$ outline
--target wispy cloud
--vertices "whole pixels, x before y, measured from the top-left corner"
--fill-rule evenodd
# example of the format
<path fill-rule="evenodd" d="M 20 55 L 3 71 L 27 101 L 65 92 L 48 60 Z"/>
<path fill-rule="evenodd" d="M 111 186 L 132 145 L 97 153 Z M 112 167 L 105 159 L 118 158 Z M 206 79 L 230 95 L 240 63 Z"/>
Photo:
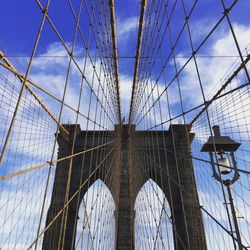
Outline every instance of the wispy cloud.
<path fill-rule="evenodd" d="M 124 45 L 127 40 L 131 38 L 131 37 L 135 39 L 137 33 L 136 33 L 138 26 L 138 17 L 130 17 L 126 19 L 119 19 L 118 17 L 117 26 L 117 34 L 118 42 L 120 45 Z M 131 46 L 127 46 L 128 49 Z"/>

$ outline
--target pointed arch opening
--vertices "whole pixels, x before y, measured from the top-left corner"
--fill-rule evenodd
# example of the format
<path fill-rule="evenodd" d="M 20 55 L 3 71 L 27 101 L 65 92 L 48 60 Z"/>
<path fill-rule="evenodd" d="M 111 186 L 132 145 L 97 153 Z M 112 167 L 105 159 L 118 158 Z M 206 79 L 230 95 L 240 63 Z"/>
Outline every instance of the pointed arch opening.
<path fill-rule="evenodd" d="M 150 178 L 142 187 L 139 192 L 136 199 L 134 208 L 135 212 L 134 232 L 135 244 L 135 249 L 174 249 L 174 241 L 170 207 L 168 203 L 167 199 L 165 195 L 159 186 Z"/>
<path fill-rule="evenodd" d="M 78 219 L 76 231 L 75 246 L 75 250 L 90 249 L 114 249 L 115 243 L 115 218 L 114 214 L 115 208 L 115 203 L 111 193 L 108 188 L 102 180 L 98 179 L 89 187 L 83 198 L 79 207 L 78 214 Z"/>

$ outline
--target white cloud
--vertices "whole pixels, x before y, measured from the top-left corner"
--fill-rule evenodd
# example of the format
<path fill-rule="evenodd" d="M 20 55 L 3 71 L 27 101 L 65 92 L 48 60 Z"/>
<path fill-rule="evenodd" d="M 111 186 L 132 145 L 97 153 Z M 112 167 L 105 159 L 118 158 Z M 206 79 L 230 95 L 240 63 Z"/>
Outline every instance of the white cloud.
<path fill-rule="evenodd" d="M 220 80 L 225 78 L 225 73 L 230 69 L 231 71 L 227 73 L 233 73 L 232 65 L 234 64 L 235 58 L 229 58 L 226 56 L 237 56 L 238 54 L 232 35 L 230 30 L 219 39 L 214 42 L 207 50 L 210 58 L 199 58 L 200 54 L 198 56 L 197 61 L 203 87 L 207 98 L 212 91 L 214 95 L 215 90 L 220 86 Z M 197 73 L 194 62 L 192 60 L 185 68 L 181 76 L 181 88 L 184 100 L 196 105 L 200 104 L 203 101 L 202 98 L 200 87 L 198 82 Z M 250 32 L 250 27 L 234 24 L 234 29 L 238 39 L 240 46 L 242 50 L 247 46 L 249 42 Z M 184 55 L 178 53 L 177 58 L 177 63 L 180 67 L 186 62 L 186 58 L 180 58 Z"/>
<path fill-rule="evenodd" d="M 46 51 L 46 52 L 35 59 L 30 76 L 33 81 L 50 93 L 62 100 L 64 88 L 66 81 L 66 75 L 68 68 L 68 64 L 69 62 L 68 57 L 65 57 L 65 49 L 58 43 L 52 43 Z M 83 87 L 80 102 L 80 111 L 84 116 L 88 116 L 93 120 L 95 120 L 96 99 L 95 95 L 98 95 L 100 102 L 103 96 L 101 88 L 106 84 L 106 80 L 104 78 L 103 68 L 101 71 L 101 61 L 97 60 L 91 63 L 90 58 L 85 58 L 81 48 L 76 47 L 75 52 L 76 60 L 83 73 L 87 80 L 83 80 Z M 80 88 L 82 80 L 81 73 L 74 63 L 72 61 L 65 97 L 65 103 L 75 109 L 77 109 L 80 95 Z M 63 109 L 61 123 L 68 123 L 69 120 L 72 124 L 76 122 L 76 113 L 65 106 Z M 40 93 L 48 100 L 48 105 L 52 111 L 54 113 L 58 116 L 61 104 Z M 86 128 L 87 120 L 80 115 L 78 122 L 84 130 Z M 100 84 L 94 71 L 92 63 L 94 64 L 97 73 L 100 80 Z M 93 129 L 95 125 L 91 122 L 89 122 L 88 129 Z M 90 96 L 91 94 L 90 87 L 93 88 L 92 99 L 90 104 Z M 99 107 L 97 117 L 99 117 L 101 111 Z M 103 105 L 105 100 L 103 98 Z M 54 54 L 57 57 L 53 57 Z M 112 117 L 112 112 L 110 116 Z"/>
<path fill-rule="evenodd" d="M 140 190 L 137 196 L 135 203 L 135 227 L 137 240 L 136 241 L 136 249 L 140 249 L 139 243 L 143 242 L 145 246 L 145 249 L 153 249 L 155 248 L 160 249 L 164 249 L 168 246 L 172 249 L 174 244 L 173 237 L 172 225 L 170 221 L 171 214 L 169 205 L 167 200 L 163 192 L 157 184 L 150 178 L 143 186 Z M 148 238 L 147 232 L 151 232 L 150 233 Z M 155 240 L 157 234 L 157 241 Z"/>
<path fill-rule="evenodd" d="M 48 168 L 47 167 L 1 182 L 1 204 L 2 208 L 0 217 L 3 218 L 1 225 L 5 233 L 0 240 L 0 248 L 5 249 L 15 244 L 15 249 L 22 249 L 34 240 L 37 227 Z M 10 173 L 31 167 L 49 161 L 52 153 L 53 143 L 55 138 L 56 124 L 48 114 L 43 109 L 29 92 L 26 90 L 19 108 L 17 118 L 14 125 L 10 142 L 4 158 L 4 163 L 1 169 L 1 176 Z M 60 99 L 62 99 L 69 59 L 65 56 L 65 49 L 58 43 L 53 43 L 44 52 L 34 59 L 30 75 L 31 80 Z M 13 79 L 11 73 L 8 77 L 10 82 L 8 88 L 0 88 L 0 95 L 3 105 L 1 106 L 3 121 L 0 126 L 0 131 L 1 135 L 5 134 L 9 121 L 13 114 L 21 84 L 18 79 Z M 65 100 L 67 104 L 77 109 L 80 92 L 81 76 L 76 67 L 72 64 Z M 85 81 L 82 92 L 80 111 L 86 116 L 90 113 L 91 120 L 95 120 L 95 114 L 96 102 L 92 95 L 92 104 L 89 112 L 89 97 L 91 92 Z M 85 71 L 86 78 L 92 86 L 95 93 L 99 98 L 104 103 L 96 76 L 93 79 L 93 67 L 88 59 Z M 60 104 L 32 86 L 31 87 L 40 97 L 46 104 L 49 110 L 58 118 Z M 61 123 L 68 123 L 69 118 L 73 124 L 76 122 L 76 113 L 64 107 L 62 115 Z M 77 122 L 81 124 L 82 129 L 86 129 L 86 118 L 82 118 Z M 85 57 L 77 57 L 78 64 L 83 67 L 85 61 Z M 96 71 L 100 73 L 100 62 L 98 59 L 95 64 Z M 101 80 L 100 84 L 104 87 L 103 73 L 99 76 Z M 76 54 L 82 56 L 81 50 L 76 49 Z M 24 228 L 27 232 L 27 236 L 19 230 Z M 97 122 L 99 122 L 100 111 L 99 107 L 97 118 Z M 88 129 L 93 129 L 94 125 L 90 123 Z M 53 185 L 53 172 L 52 174 L 50 184 Z M 4 76 L 9 75 L 5 72 L 2 72 Z M 42 180 L 38 189 L 39 179 Z M 55 151 L 55 157 L 57 157 L 57 148 Z M 16 238 L 22 236 L 19 242 Z M 1 85 L 5 81 L 1 79 Z M 47 202 L 51 199 L 47 196 Z M 46 218 L 46 211 L 43 220 Z M 34 186 L 29 186 L 34 182 Z M 34 178 L 29 179 L 30 175 Z M 5 92 L 9 89 L 9 93 Z M 108 124 L 101 124 L 105 126 Z"/>
<path fill-rule="evenodd" d="M 120 88 L 120 94 L 122 110 L 122 116 L 126 118 L 128 117 L 130 105 L 130 102 L 132 90 L 132 77 L 127 75 L 121 75 L 121 73 L 119 78 Z"/>
<path fill-rule="evenodd" d="M 127 39 L 128 39 L 131 33 L 136 31 L 138 27 L 138 17 L 130 17 L 126 19 L 119 19 L 118 17 L 117 26 L 117 32 L 118 42 L 122 42 Z"/>
<path fill-rule="evenodd" d="M 99 240 L 111 248 L 113 248 L 114 241 L 115 217 L 114 218 L 115 204 L 113 198 L 109 190 L 105 184 L 99 179 L 89 187 L 88 192 L 84 196 L 84 200 L 85 204 L 81 202 L 78 213 L 79 219 L 77 224 L 76 243 L 76 249 L 82 249 L 80 244 L 87 245 L 88 237 L 95 238 L 94 244 L 92 247 L 96 250 L 96 245 Z M 100 224 L 93 223 L 94 220 L 96 222 L 98 220 Z M 105 227 L 100 226 L 102 223 L 106 225 Z M 105 204 L 105 209 L 104 206 L 100 210 L 100 207 Z M 92 244 L 91 240 L 88 244 Z M 102 205 L 96 205 L 100 203 Z"/>
<path fill-rule="evenodd" d="M 0 214 L 1 220 L 0 227 L 2 233 L 0 239 L 0 245 L 1 249 L 15 249 L 19 250 L 26 248 L 35 238 L 40 216 L 40 211 L 42 203 L 42 199 L 44 191 L 44 187 L 46 179 L 42 177 L 46 175 L 43 171 L 39 171 L 40 177 L 37 176 L 37 173 L 30 174 L 17 178 L 14 183 L 8 183 L 8 185 L 5 185 L 5 191 L 1 191 L 1 205 Z M 45 207 L 45 211 L 44 215 L 46 215 L 49 203 L 46 201 Z M 45 223 L 46 216 L 43 216 L 42 227 L 44 227 Z M 49 201 L 50 197 L 46 200 Z M 39 244 L 42 242 L 40 240 Z"/>
<path fill-rule="evenodd" d="M 222 85 L 234 72 L 239 66 L 241 62 L 239 58 L 236 59 L 229 56 L 237 56 L 238 52 L 236 48 L 234 40 L 230 31 L 229 30 L 222 35 L 220 33 L 220 38 L 206 48 L 207 52 L 211 57 L 210 58 L 198 57 L 203 55 L 201 54 L 197 54 L 197 61 L 202 84 L 206 100 L 209 100 L 218 90 Z M 244 130 L 250 131 L 250 112 L 248 108 L 249 104 L 249 95 L 246 93 L 243 98 L 242 93 L 244 89 L 242 89 L 215 102 L 208 109 L 211 116 L 212 125 L 217 123 L 219 124 L 223 121 L 225 127 L 222 129 L 230 130 L 230 134 L 236 132 L 239 127 L 244 127 Z M 204 102 L 203 100 L 201 91 L 194 62 L 191 60 L 180 75 L 180 84 L 185 110 L 188 110 Z M 249 45 L 250 27 L 236 24 L 233 25 L 241 49 L 242 51 Z M 247 80 L 243 69 L 238 75 L 226 89 L 225 92 L 241 84 L 244 84 Z M 186 59 L 181 58 L 182 54 L 178 54 L 177 63 L 180 68 L 186 61 Z M 213 113 L 213 109 L 220 106 L 220 112 Z M 207 134 L 204 132 L 208 129 L 206 124 L 204 123 L 203 134 Z M 241 132 L 242 137 L 248 138 L 248 134 Z M 203 131 L 202 130 L 199 124 L 199 132 Z M 200 123 L 199 119 L 196 123 Z M 237 100 L 240 98 L 241 102 Z"/>

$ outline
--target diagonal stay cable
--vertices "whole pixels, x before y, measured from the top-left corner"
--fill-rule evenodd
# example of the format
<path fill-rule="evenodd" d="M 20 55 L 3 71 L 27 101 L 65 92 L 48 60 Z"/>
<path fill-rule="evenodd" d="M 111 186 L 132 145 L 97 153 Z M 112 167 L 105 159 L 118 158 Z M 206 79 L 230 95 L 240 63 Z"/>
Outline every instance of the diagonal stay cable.
<path fill-rule="evenodd" d="M 74 193 L 63 207 L 57 214 L 53 219 L 46 227 L 44 230 L 42 230 L 38 236 L 39 239 L 49 228 L 63 212 L 68 206 L 71 202 L 81 190 L 83 187 L 88 181 L 95 173 L 103 164 L 111 153 L 114 151 L 115 147 L 113 147 L 110 151 L 105 157 L 96 167 L 88 177 L 80 186 L 76 192 Z M 35 243 L 37 240 L 36 238 L 27 249 L 32 249 L 32 247 Z M 116 150 L 117 152 L 117 149 Z"/>
<path fill-rule="evenodd" d="M 106 146 L 115 142 L 120 139 L 118 138 L 111 141 L 97 146 L 89 149 L 84 150 L 80 152 L 66 156 L 62 158 L 55 160 L 51 161 L 53 162 L 49 162 L 43 163 L 38 165 L 27 169 L 12 173 L 13 174 L 5 175 L 0 177 L 0 181 L 2 181 L 13 177 L 18 176 L 22 174 L 28 173 L 35 170 L 39 169 L 43 167 L 49 166 L 50 164 L 54 164 L 68 159 L 73 158 L 80 155 L 84 154 L 93 150 L 95 150 L 102 147 Z"/>
<path fill-rule="evenodd" d="M 230 230 L 229 230 L 224 226 L 211 214 L 201 205 L 191 198 L 189 199 L 192 199 L 195 204 L 203 211 L 216 223 L 227 233 L 236 241 L 238 242 L 237 238 L 232 234 Z M 150 159 L 155 166 L 161 170 L 159 171 L 161 171 L 167 175 L 165 176 L 171 180 L 183 193 L 187 193 L 187 191 L 180 186 L 169 174 L 167 174 L 166 170 L 165 170 L 158 165 L 150 156 L 146 155 L 146 157 Z M 247 250 L 249 248 L 241 244 L 242 247 Z"/>
<path fill-rule="evenodd" d="M 43 108 L 50 116 L 63 131 L 65 133 L 68 135 L 68 132 L 59 121 L 52 113 L 40 98 L 30 87 L 27 80 L 25 81 L 24 77 L 19 73 L 13 65 L 7 58 L 5 54 L 1 51 L 0 52 L 0 58 L 3 59 L 3 60 L 11 70 L 18 78 L 22 84 L 24 84 L 25 87 L 38 102 Z"/>
<path fill-rule="evenodd" d="M 238 74 L 241 70 L 245 68 L 246 64 L 249 62 L 250 58 L 250 54 L 248 54 L 246 58 L 240 65 L 227 80 L 221 87 L 217 92 L 210 100 L 205 103 L 206 107 L 203 108 L 193 119 L 190 123 L 191 126 L 198 118 L 199 118 L 209 105 L 211 105 L 213 101 L 217 99 L 220 95 L 223 90 L 227 87 Z"/>
<path fill-rule="evenodd" d="M 24 79 L 24 82 L 26 82 L 28 78 L 31 68 L 34 57 L 36 53 L 37 49 L 41 36 L 44 25 L 46 18 L 48 10 L 50 4 L 50 0 L 48 0 L 46 4 L 46 6 L 43 13 L 42 19 L 41 19 L 38 32 L 36 36 L 35 42 L 33 46 L 32 52 L 26 71 Z M 0 164 L 1 164 L 6 150 L 13 130 L 16 119 L 17 114 L 20 106 L 21 100 L 22 100 L 25 88 L 25 85 L 23 84 L 20 91 L 18 98 L 13 115 L 11 121 L 3 147 L 1 153 L 0 160 Z"/>
<path fill-rule="evenodd" d="M 33 81 L 29 79 L 27 79 L 27 82 L 31 85 L 43 92 L 45 94 L 52 98 L 60 103 L 63 103 L 63 105 L 71 110 L 76 113 L 79 113 L 84 119 L 88 120 L 94 124 L 98 125 L 101 128 L 105 130 L 106 128 L 92 120 L 92 119 L 76 109 L 71 106 L 64 101 L 64 102 L 60 99 L 54 95 L 37 84 Z M 12 68 L 0 61 L 0 65 L 2 66 L 13 73 L 16 76 L 21 78 L 25 77 L 22 74 L 16 71 Z"/>

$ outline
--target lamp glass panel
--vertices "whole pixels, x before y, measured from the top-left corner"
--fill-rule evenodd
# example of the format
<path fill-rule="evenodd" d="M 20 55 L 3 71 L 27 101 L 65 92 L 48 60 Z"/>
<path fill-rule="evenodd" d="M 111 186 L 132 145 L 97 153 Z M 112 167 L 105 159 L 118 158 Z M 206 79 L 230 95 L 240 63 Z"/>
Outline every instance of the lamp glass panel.
<path fill-rule="evenodd" d="M 226 167 L 230 167 L 230 163 L 229 159 L 225 157 L 222 157 L 218 159 L 219 169 L 219 170 L 221 173 L 222 174 L 229 174 L 231 171 L 231 169 Z"/>

